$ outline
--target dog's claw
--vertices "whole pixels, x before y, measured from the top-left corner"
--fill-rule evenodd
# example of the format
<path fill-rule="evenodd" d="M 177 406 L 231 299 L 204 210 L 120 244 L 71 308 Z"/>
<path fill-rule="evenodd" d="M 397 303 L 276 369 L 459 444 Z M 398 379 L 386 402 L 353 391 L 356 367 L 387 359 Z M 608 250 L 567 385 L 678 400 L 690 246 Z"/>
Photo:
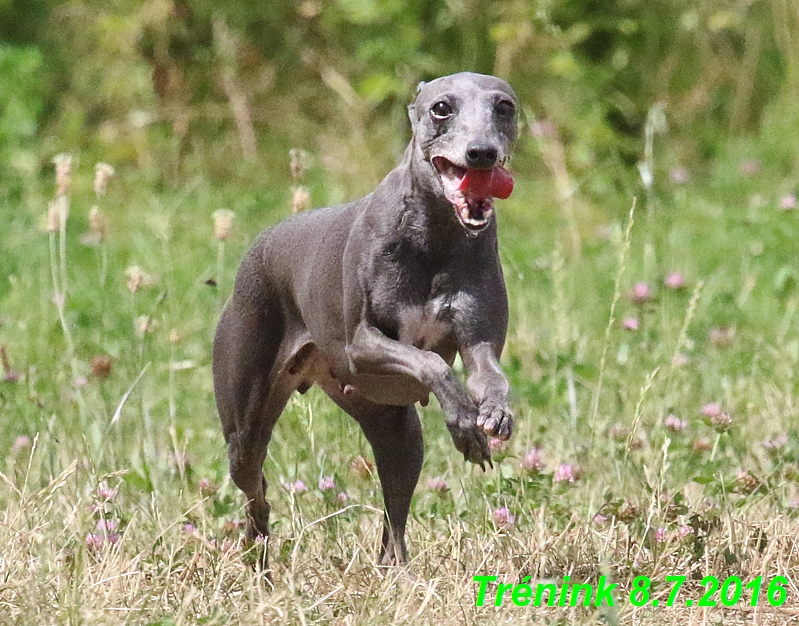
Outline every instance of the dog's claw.
<path fill-rule="evenodd" d="M 485 402 L 480 408 L 480 413 L 477 419 L 477 424 L 480 425 L 487 435 L 503 440 L 509 439 L 512 433 L 513 427 L 513 415 L 508 406 L 504 401 L 500 403 Z"/>

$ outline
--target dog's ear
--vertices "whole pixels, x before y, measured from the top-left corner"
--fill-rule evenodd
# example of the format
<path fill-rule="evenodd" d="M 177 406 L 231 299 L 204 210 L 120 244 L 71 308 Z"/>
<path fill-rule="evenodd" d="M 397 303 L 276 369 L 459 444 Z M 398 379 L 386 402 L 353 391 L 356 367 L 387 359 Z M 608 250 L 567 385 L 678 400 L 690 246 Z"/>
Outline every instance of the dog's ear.
<path fill-rule="evenodd" d="M 421 92 L 426 82 L 423 81 L 418 83 L 415 96 L 412 102 L 408 106 L 408 114 L 412 125 L 415 125 L 418 120 L 418 114 L 416 110 L 416 100 Z"/>

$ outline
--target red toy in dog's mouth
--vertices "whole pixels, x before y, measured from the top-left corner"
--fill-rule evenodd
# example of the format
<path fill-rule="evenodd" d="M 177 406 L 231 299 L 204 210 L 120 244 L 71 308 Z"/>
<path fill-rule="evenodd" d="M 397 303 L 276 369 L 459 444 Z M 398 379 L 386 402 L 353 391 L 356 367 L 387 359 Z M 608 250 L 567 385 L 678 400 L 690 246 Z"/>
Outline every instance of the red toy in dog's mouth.
<path fill-rule="evenodd" d="M 455 208 L 455 212 L 462 225 L 469 230 L 478 231 L 488 226 L 493 210 L 493 198 L 506 199 L 512 194 L 514 183 L 511 174 L 500 164 L 491 169 L 469 169 L 458 166 L 443 157 L 438 156 L 431 159 L 443 184 L 445 196 Z"/>

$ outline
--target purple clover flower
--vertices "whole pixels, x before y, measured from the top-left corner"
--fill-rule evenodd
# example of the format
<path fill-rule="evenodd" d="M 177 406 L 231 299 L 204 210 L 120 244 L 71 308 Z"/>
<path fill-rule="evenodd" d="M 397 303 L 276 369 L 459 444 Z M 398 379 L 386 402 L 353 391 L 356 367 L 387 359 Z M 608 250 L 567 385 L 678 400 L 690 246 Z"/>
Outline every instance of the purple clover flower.
<path fill-rule="evenodd" d="M 628 317 L 623 320 L 622 325 L 625 330 L 630 331 L 637 331 L 639 328 L 639 322 L 638 318 L 634 317 Z"/>
<path fill-rule="evenodd" d="M 515 524 L 516 517 L 511 513 L 507 507 L 502 507 L 495 510 L 493 514 L 493 519 L 498 528 L 509 528 Z"/>
<path fill-rule="evenodd" d="M 530 448 L 520 462 L 520 466 L 527 471 L 535 473 L 541 472 L 546 467 L 541 454 L 541 450 L 535 446 Z"/>

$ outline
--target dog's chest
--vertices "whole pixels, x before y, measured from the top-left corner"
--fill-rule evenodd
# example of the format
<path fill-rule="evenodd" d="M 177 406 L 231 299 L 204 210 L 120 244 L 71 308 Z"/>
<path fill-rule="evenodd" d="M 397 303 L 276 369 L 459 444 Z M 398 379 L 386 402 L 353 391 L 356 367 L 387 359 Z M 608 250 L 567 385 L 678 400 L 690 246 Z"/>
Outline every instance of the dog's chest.
<path fill-rule="evenodd" d="M 375 290 L 371 302 L 378 326 L 386 335 L 421 349 L 434 351 L 443 355 L 453 351 L 458 320 L 469 306 L 469 296 L 459 289 L 456 275 L 447 270 L 430 272 L 415 260 L 406 259 L 404 264 L 383 267 L 374 283 Z"/>
<path fill-rule="evenodd" d="M 423 305 L 406 305 L 399 310 L 399 326 L 398 339 L 403 343 L 409 344 L 422 349 L 438 352 L 447 359 L 447 353 L 452 352 L 456 349 L 456 320 L 461 306 L 469 306 L 463 300 L 469 298 L 463 294 L 436 296 Z"/>

